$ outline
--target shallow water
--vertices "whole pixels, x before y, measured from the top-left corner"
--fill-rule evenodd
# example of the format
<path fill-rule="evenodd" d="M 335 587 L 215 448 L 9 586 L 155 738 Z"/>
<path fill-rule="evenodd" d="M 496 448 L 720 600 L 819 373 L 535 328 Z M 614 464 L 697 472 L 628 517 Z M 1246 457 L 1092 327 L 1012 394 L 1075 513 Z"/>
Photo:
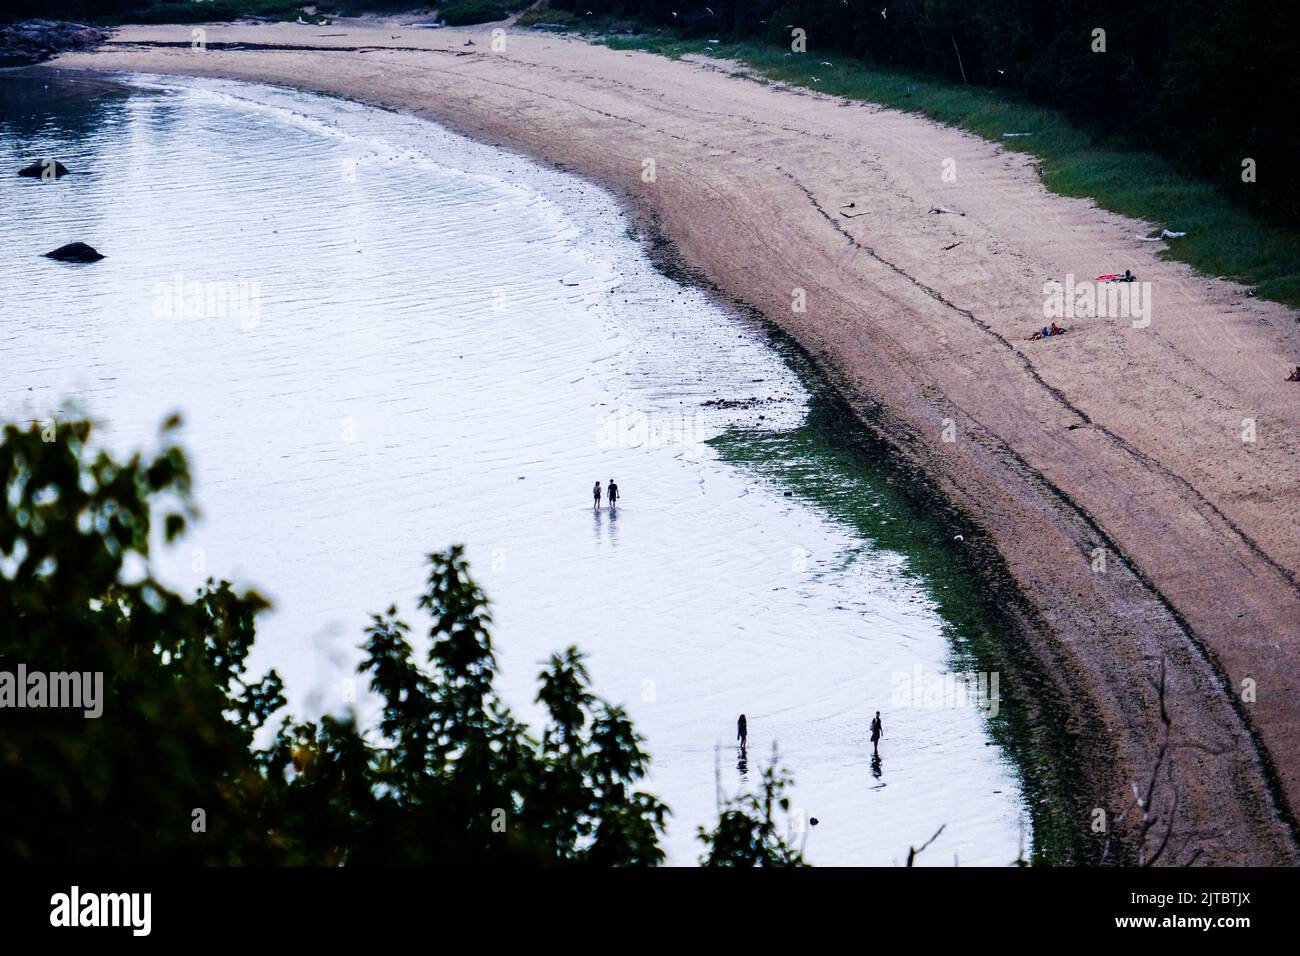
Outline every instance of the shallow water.
<path fill-rule="evenodd" d="M 808 857 L 819 864 L 891 864 L 946 825 L 919 863 L 1007 864 L 1031 838 L 1019 775 L 976 707 L 892 703 L 898 674 L 938 675 L 967 664 L 962 623 L 943 593 L 951 584 L 886 529 L 909 520 L 876 477 L 846 458 L 815 420 L 816 399 L 765 332 L 654 270 L 611 197 L 593 186 L 424 122 L 327 98 L 222 82 L 142 78 L 129 91 L 41 72 L 37 81 L 0 77 L 0 170 L 53 153 L 76 172 L 54 184 L 0 176 L 1 409 L 7 419 L 45 419 L 71 397 L 101 424 L 101 438 L 120 451 L 151 444 L 163 417 L 180 409 L 204 519 L 179 546 L 157 555 L 159 577 L 188 590 L 210 575 L 260 589 L 276 606 L 261 622 L 252 668 L 278 667 L 296 712 L 343 709 L 367 615 L 396 601 L 415 628 L 426 553 L 462 541 L 494 606 L 504 695 L 522 716 L 535 718 L 535 675 L 546 655 L 574 642 L 587 652 L 596 692 L 628 708 L 654 759 L 650 788 L 670 804 L 669 860 L 689 864 L 699 855 L 694 829 L 714 816 L 717 790 L 749 786 L 773 744 L 794 773 L 797 816 L 820 819 L 805 835 Z M 78 239 L 109 257 L 89 267 L 51 262 L 38 254 Z M 615 476 L 625 497 L 617 512 L 591 509 L 590 486 Z M 739 770 L 733 736 L 737 713 L 749 716 L 748 771 Z M 886 721 L 879 766 L 873 768 L 866 724 L 878 708 Z"/>

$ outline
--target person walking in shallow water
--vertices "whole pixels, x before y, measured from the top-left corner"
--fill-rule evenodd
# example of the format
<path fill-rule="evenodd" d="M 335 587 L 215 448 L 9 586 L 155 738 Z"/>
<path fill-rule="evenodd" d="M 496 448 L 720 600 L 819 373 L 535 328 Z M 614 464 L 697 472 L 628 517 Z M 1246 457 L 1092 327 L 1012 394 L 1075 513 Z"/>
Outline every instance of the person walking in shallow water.
<path fill-rule="evenodd" d="M 883 728 L 879 711 L 877 711 L 870 725 L 870 738 L 873 745 L 873 752 L 878 751 L 878 743 L 883 734 Z"/>
<path fill-rule="evenodd" d="M 746 749 L 747 743 L 747 720 L 745 714 L 740 714 L 737 725 L 737 738 L 740 742 L 740 747 L 742 750 Z"/>
<path fill-rule="evenodd" d="M 616 507 L 620 492 L 613 478 L 608 481 L 607 490 L 607 496 L 611 511 Z"/>
<path fill-rule="evenodd" d="M 598 510 L 600 506 L 602 494 L 601 483 L 597 480 L 594 485 L 593 490 L 593 508 Z"/>

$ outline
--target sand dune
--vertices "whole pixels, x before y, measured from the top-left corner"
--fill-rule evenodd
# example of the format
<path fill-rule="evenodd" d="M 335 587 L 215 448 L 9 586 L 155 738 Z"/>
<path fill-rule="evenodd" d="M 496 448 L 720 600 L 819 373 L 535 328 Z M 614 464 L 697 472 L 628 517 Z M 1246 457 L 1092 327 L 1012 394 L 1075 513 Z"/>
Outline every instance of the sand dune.
<path fill-rule="evenodd" d="M 493 52 L 487 28 L 436 30 L 337 22 L 327 37 L 298 25 L 208 26 L 205 52 L 189 50 L 190 27 L 127 28 L 99 52 L 64 56 L 55 67 L 125 69 L 249 79 L 335 93 L 416 113 L 592 177 L 618 193 L 647 227 L 670 239 L 680 260 L 726 295 L 760 310 L 792 334 L 839 385 L 868 424 L 886 436 L 971 518 L 967 541 L 990 535 L 1028 599 L 1019 611 L 1027 649 L 1046 665 L 1085 762 L 1082 805 L 1121 810 L 1150 770 L 1161 734 L 1156 689 L 1161 657 L 1168 658 L 1172 744 L 1169 774 L 1179 794 L 1178 829 L 1163 862 L 1276 863 L 1298 861 L 1291 807 L 1300 805 L 1300 466 L 1300 385 L 1281 381 L 1300 358 L 1300 326 L 1289 311 L 1155 257 L 1160 245 L 1135 241 L 1151 227 L 1045 191 L 1028 158 L 911 115 L 755 82 L 725 63 L 667 59 L 594 47 L 575 39 L 509 32 L 505 52 Z M 1043 320 L 1044 284 L 1127 269 L 1151 285 L 1151 322 L 1075 317 L 1065 337 L 1026 342 Z M 220 49 L 227 43 L 268 45 L 271 49 Z M 1257 684 L 1253 701 L 1241 699 L 1246 680 Z M 807 311 L 791 308 L 802 288 Z"/>

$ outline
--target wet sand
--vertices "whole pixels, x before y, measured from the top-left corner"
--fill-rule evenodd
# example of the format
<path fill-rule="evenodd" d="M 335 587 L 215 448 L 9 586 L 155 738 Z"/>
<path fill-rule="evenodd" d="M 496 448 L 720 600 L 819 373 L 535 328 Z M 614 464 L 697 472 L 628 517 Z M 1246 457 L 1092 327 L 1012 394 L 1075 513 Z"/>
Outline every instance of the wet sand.
<path fill-rule="evenodd" d="M 670 240 L 678 263 L 731 299 L 757 309 L 786 330 L 834 381 L 860 416 L 971 519 L 962 532 L 973 547 L 991 538 L 1027 599 L 1011 612 L 1028 652 L 1041 663 L 1084 762 L 1079 805 L 1106 808 L 1122 855 L 1137 850 L 1131 788 L 1146 786 L 1160 744 L 1159 661 L 1167 659 L 1171 740 L 1155 810 L 1167 815 L 1178 792 L 1175 831 L 1161 863 L 1292 864 L 1299 858 L 1290 806 L 1300 805 L 1300 585 L 1300 468 L 1300 387 L 1280 380 L 1300 358 L 1300 328 L 1290 311 L 1156 257 L 1160 244 L 1135 241 L 1151 227 L 1045 191 L 1029 159 L 932 122 L 865 104 L 759 84 L 722 62 L 683 62 L 590 46 L 577 39 L 510 31 L 504 52 L 492 52 L 489 26 L 450 31 L 338 21 L 329 30 L 295 25 L 208 26 L 206 51 L 190 50 L 191 27 L 127 28 L 99 52 L 61 57 L 53 67 L 181 73 L 260 81 L 336 94 L 420 115 L 590 177 L 617 193 L 641 222 Z M 1044 283 L 1124 270 L 1154 284 L 1150 327 L 1112 319 L 1070 319 L 1064 339 L 1024 341 L 1043 321 Z M 807 310 L 791 309 L 800 288 Z"/>

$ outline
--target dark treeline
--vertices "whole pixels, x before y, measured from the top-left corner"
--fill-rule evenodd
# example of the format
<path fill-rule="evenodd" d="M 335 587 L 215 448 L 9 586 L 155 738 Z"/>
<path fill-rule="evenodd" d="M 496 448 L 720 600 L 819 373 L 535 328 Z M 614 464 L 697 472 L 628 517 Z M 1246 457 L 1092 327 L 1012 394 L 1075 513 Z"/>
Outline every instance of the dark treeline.
<path fill-rule="evenodd" d="M 35 19 L 68 20 L 101 24 L 218 22 L 253 16 L 293 19 L 302 15 L 302 7 L 312 4 L 312 0 L 0 0 L 0 23 Z M 364 12 L 385 12 L 430 9 L 437 3 L 420 4 L 417 0 L 338 0 L 338 2 L 319 2 L 315 4 L 322 12 L 352 15 Z"/>
<path fill-rule="evenodd" d="M 758 40 L 789 46 L 793 27 L 806 30 L 808 57 L 851 54 L 885 66 L 1012 91 L 1107 131 L 1123 142 L 1168 156 L 1192 173 L 1218 181 L 1236 201 L 1286 223 L 1300 222 L 1300 188 L 1292 171 L 1300 167 L 1300 129 L 1289 120 L 1300 92 L 1293 47 L 1300 32 L 1300 4 L 1292 0 L 551 0 L 552 6 L 674 28 L 687 37 Z M 1242 162 L 1249 157 L 1257 162 L 1258 181 L 1242 183 Z M 1095 29 L 1105 30 L 1105 52 L 1093 52 Z"/>
<path fill-rule="evenodd" d="M 146 13 L 153 7 L 165 5 L 159 0 L 4 0 L 3 9 L 0 13 L 0 22 L 29 19 L 71 20 L 104 22 L 129 22 Z M 211 0 L 191 5 L 206 12 L 214 10 L 221 11 L 233 5 L 224 0 Z"/>

